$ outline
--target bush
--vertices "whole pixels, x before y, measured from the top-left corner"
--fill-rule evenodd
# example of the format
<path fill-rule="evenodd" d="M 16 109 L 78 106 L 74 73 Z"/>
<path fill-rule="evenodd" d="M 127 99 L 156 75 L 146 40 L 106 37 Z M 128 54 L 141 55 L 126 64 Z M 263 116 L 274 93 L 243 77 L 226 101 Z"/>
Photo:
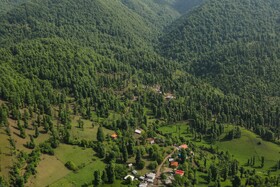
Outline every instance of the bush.
<path fill-rule="evenodd" d="M 154 162 L 152 162 L 148 165 L 148 169 L 153 170 L 155 170 L 157 168 L 158 164 L 155 160 Z"/>
<path fill-rule="evenodd" d="M 145 167 L 145 163 L 142 159 L 137 166 L 137 169 L 141 170 Z"/>
<path fill-rule="evenodd" d="M 46 142 L 44 143 L 43 143 L 39 145 L 41 153 L 52 155 L 54 155 L 54 151 L 51 145 L 49 144 L 51 143 Z"/>
<path fill-rule="evenodd" d="M 76 165 L 71 161 L 68 161 L 65 165 L 69 170 L 76 171 L 77 169 Z"/>

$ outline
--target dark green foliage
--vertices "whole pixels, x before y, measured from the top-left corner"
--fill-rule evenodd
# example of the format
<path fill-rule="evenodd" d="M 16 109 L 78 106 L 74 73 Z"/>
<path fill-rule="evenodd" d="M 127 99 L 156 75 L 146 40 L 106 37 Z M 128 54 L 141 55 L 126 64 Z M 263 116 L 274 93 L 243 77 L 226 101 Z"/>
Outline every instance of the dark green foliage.
<path fill-rule="evenodd" d="M 118 164 L 116 164 L 115 167 L 115 175 L 116 179 L 121 180 L 127 175 L 128 171 L 126 165 Z"/>
<path fill-rule="evenodd" d="M 261 163 L 260 167 L 263 168 L 264 166 L 264 157 L 262 155 L 261 159 Z"/>
<path fill-rule="evenodd" d="M 28 136 L 30 137 L 30 141 L 28 143 L 27 141 L 26 147 L 31 148 L 29 149 L 34 149 L 35 147 L 35 142 L 33 136 Z"/>
<path fill-rule="evenodd" d="M 98 129 L 97 134 L 97 139 L 99 142 L 103 142 L 105 138 L 104 135 L 103 128 L 101 125 Z"/>
<path fill-rule="evenodd" d="M 234 176 L 233 180 L 232 181 L 232 185 L 233 187 L 237 187 L 241 186 L 241 180 L 239 176 Z"/>
<path fill-rule="evenodd" d="M 108 178 L 106 170 L 104 170 L 102 174 L 102 179 L 103 183 L 107 183 L 108 182 Z"/>
<path fill-rule="evenodd" d="M 121 151 L 122 149 L 122 152 L 123 162 L 126 163 L 128 159 L 128 154 L 127 147 L 124 145 L 123 144 Z"/>
<path fill-rule="evenodd" d="M 116 173 L 115 175 L 115 164 L 111 162 L 106 166 L 106 171 L 108 179 L 108 183 L 112 184 L 113 183 L 114 183 L 116 175 L 115 177 Z"/>
<path fill-rule="evenodd" d="M 102 182 L 101 178 L 101 174 L 99 170 L 95 170 L 97 171 L 94 171 L 94 177 L 93 184 L 95 187 L 99 186 Z"/>
<path fill-rule="evenodd" d="M 162 38 L 163 50 L 165 55 L 187 63 L 186 65 L 191 72 L 208 80 L 214 85 L 220 88 L 227 93 L 231 92 L 250 97 L 251 93 L 258 97 L 262 94 L 271 95 L 279 95 L 279 92 L 274 88 L 279 87 L 278 63 L 279 59 L 279 33 L 279 26 L 278 21 L 279 9 L 280 5 L 278 1 L 270 0 L 245 1 L 239 0 L 235 1 L 225 0 L 208 0 L 203 5 L 184 16 L 172 26 L 168 34 Z"/>
<path fill-rule="evenodd" d="M 98 156 L 98 157 L 103 158 L 104 158 L 106 154 L 106 150 L 104 145 L 100 142 L 98 142 L 94 149 L 96 152 Z"/>
<path fill-rule="evenodd" d="M 70 170 L 76 171 L 77 170 L 77 166 L 71 161 L 69 161 L 65 163 L 65 167 L 66 167 Z M 100 176 L 99 177 L 100 179 Z M 98 179 L 97 178 L 97 180 L 98 180 Z"/>
<path fill-rule="evenodd" d="M 142 162 L 141 157 L 142 159 L 141 151 L 138 149 L 136 152 L 135 162 L 136 166 L 140 169 L 140 168 L 143 169 L 142 163 L 141 160 Z"/>
<path fill-rule="evenodd" d="M 155 170 L 157 168 L 158 164 L 158 163 L 154 161 L 150 163 L 147 167 L 151 170 Z"/>
<path fill-rule="evenodd" d="M 41 152 L 45 154 L 54 155 L 54 151 L 50 143 L 46 142 L 44 143 L 43 143 L 39 145 L 40 149 Z"/>
<path fill-rule="evenodd" d="M 279 2 L 274 0 L 235 0 L 195 0 L 63 0 L 59 1 L 47 0 L 15 0 L 7 2 L 0 1 L 0 99 L 6 102 L 0 106 L 0 127 L 6 128 L 7 135 L 11 136 L 8 118 L 16 119 L 20 137 L 25 138 L 30 129 L 35 130 L 26 146 L 34 150 L 30 155 L 20 154 L 19 158 L 21 162 L 12 168 L 11 186 L 24 186 L 29 176 L 36 174 L 38 152 L 52 155 L 60 143 L 73 144 L 86 148 L 92 148 L 103 161 L 108 164 L 103 172 L 94 171 L 93 185 L 98 186 L 103 182 L 113 184 L 116 179 L 121 179 L 128 173 L 125 163 L 134 155 L 137 170 L 145 168 L 146 151 L 151 162 L 147 167 L 153 171 L 162 161 L 166 152 L 159 146 L 172 145 L 187 142 L 183 135 L 192 132 L 194 141 L 216 143 L 225 133 L 225 124 L 237 125 L 228 134 L 225 139 L 231 140 L 241 137 L 241 126 L 253 131 L 265 140 L 278 142 L 280 138 L 280 108 L 279 43 Z M 240 186 L 240 178 L 246 178 L 247 185 L 262 186 L 269 186 L 272 180 L 268 178 L 264 180 L 252 171 L 246 171 L 243 167 L 239 168 L 239 162 L 219 153 L 213 145 L 206 150 L 215 156 L 215 161 L 208 169 L 206 161 L 207 155 L 200 161 L 199 157 L 191 158 L 189 151 L 180 150 L 180 169 L 187 171 L 184 177 L 175 176 L 174 186 L 191 186 L 199 183 L 194 164 L 203 172 L 208 172 L 208 183 L 220 186 L 222 180 L 232 180 L 233 186 Z M 97 133 L 97 142 L 71 136 L 72 130 L 88 130 L 84 120 L 92 121 L 92 128 L 99 126 Z M 183 132 L 180 126 L 176 127 L 177 139 L 169 134 L 164 134 L 158 130 L 162 125 L 171 124 L 184 120 L 188 125 L 187 132 Z M 264 167 L 264 158 L 258 159 L 253 157 L 248 160 L 248 166 Z M 104 135 L 103 127 L 118 132 L 118 138 L 112 141 Z M 159 145 L 147 146 L 148 150 L 142 150 L 142 145 L 147 145 L 146 138 L 161 137 L 157 139 Z M 45 133 L 50 139 L 36 147 L 34 139 Z M 133 131 L 139 128 L 144 129 L 139 139 L 132 136 Z M 15 140 L 9 138 L 13 153 L 17 155 Z M 78 169 L 72 162 L 67 162 L 65 166 L 74 171 Z M 72 126 L 72 115 L 79 118 L 77 126 Z M 21 175 L 21 171 L 26 164 L 26 172 Z M 186 13 L 180 18 L 173 22 L 181 13 Z M 173 98 L 167 98 L 167 94 L 172 94 Z"/>
<path fill-rule="evenodd" d="M 2 176 L 0 176 L 0 186 L 2 187 L 4 187 L 8 186 L 8 185 Z"/>

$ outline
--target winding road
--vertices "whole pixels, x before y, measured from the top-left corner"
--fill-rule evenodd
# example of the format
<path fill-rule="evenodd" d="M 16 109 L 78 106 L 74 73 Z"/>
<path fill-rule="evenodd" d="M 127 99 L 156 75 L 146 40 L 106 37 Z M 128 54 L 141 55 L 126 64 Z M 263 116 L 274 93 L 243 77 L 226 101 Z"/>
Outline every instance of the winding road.
<path fill-rule="evenodd" d="M 174 149 L 170 154 L 166 156 L 162 162 L 158 167 L 157 169 L 156 176 L 153 186 L 156 187 L 154 186 L 158 186 L 158 182 L 161 174 L 161 169 L 162 167 L 169 157 L 171 157 L 177 149 L 175 146 Z"/>

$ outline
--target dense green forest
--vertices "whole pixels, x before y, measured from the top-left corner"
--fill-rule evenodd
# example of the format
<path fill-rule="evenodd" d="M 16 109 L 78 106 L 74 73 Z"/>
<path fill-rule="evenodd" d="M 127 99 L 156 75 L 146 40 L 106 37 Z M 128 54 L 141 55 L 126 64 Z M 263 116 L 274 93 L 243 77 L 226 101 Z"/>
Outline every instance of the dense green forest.
<path fill-rule="evenodd" d="M 280 55 L 280 3 L 276 0 L 183 0 L 19 0 L 15 1 L 0 1 L 0 172 L 0 186 L 138 186 L 139 182 L 129 177 L 123 182 L 125 176 L 132 172 L 135 177 L 145 176 L 148 172 L 161 173 L 153 183 L 171 186 L 278 186 L 280 182 L 280 97 L 279 86 Z M 170 168 L 165 158 L 169 154 L 179 163 L 177 170 L 185 172 L 182 176 L 167 172 L 161 167 Z M 231 149 L 236 146 L 244 147 L 244 154 Z M 186 150 L 177 146 L 187 144 Z M 133 169 L 127 167 L 128 163 L 133 163 Z M 56 167 L 61 168 L 61 173 L 56 173 Z M 167 184 L 169 178 L 171 183 Z"/>

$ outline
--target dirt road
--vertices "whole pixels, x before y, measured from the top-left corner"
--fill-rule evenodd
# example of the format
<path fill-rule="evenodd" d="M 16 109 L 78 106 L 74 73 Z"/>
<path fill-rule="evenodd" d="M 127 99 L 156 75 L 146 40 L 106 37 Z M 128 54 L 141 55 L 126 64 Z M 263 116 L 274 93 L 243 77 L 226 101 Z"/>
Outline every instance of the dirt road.
<path fill-rule="evenodd" d="M 158 181 L 160 177 L 161 173 L 161 169 L 164 164 L 167 160 L 167 159 L 171 157 L 177 149 L 175 146 L 174 149 L 172 152 L 173 153 L 171 153 L 165 157 L 161 164 L 159 165 L 157 169 L 156 176 L 154 183 L 153 187 L 154 186 L 158 186 Z"/>

